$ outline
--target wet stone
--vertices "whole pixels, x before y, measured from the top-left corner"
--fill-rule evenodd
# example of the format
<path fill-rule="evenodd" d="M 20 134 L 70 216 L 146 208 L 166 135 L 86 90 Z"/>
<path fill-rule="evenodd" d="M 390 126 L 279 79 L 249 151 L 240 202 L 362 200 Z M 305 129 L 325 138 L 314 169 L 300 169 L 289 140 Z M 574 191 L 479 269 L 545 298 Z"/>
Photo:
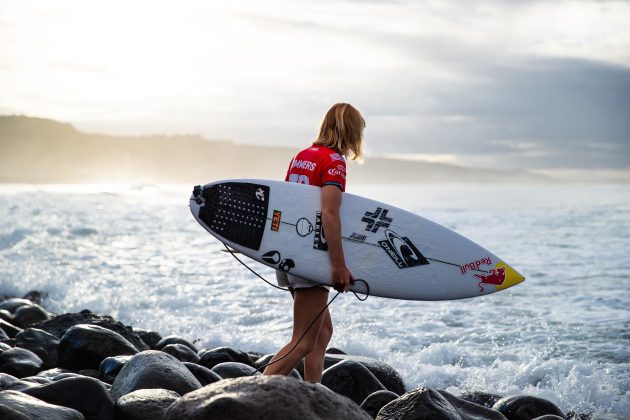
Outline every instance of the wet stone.
<path fill-rule="evenodd" d="M 20 348 L 13 348 L 0 353 L 0 372 L 7 373 L 18 378 L 22 378 L 35 375 L 42 370 L 43 362 L 36 354 L 28 350 Z"/>

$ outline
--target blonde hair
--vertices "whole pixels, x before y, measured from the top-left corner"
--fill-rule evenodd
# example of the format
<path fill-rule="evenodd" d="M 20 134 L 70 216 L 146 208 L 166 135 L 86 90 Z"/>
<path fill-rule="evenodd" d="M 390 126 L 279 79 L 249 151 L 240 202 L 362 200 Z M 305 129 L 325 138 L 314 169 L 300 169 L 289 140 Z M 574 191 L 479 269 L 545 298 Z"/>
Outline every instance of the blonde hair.
<path fill-rule="evenodd" d="M 359 111 L 349 104 L 345 103 L 337 103 L 331 107 L 325 116 L 321 124 L 318 136 L 313 144 L 327 147 L 334 150 L 346 157 L 352 152 L 351 160 L 362 159 L 362 150 L 363 130 L 365 127 L 365 121 Z"/>

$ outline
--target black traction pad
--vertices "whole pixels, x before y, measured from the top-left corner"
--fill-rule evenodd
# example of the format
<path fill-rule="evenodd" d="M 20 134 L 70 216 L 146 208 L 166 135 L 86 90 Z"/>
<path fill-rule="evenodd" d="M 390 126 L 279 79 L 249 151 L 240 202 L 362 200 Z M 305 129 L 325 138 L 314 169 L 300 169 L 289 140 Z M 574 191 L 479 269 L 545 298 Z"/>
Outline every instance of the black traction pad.
<path fill-rule="evenodd" d="M 210 229 L 228 240 L 251 249 L 259 250 L 266 224 L 270 189 L 269 186 L 250 183 L 227 182 L 213 185 L 203 188 L 202 195 L 205 199 L 205 204 L 200 208 L 199 217 Z"/>

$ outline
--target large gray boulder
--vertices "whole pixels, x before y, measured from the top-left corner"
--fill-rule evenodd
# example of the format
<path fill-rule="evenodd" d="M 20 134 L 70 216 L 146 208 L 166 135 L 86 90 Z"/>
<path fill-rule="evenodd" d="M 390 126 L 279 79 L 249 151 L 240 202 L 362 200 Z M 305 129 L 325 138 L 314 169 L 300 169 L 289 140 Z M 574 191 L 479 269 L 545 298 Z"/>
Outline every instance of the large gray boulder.
<path fill-rule="evenodd" d="M 132 344 L 136 348 L 140 351 L 144 350 L 148 350 L 148 346 L 143 341 L 134 331 L 131 327 L 125 325 L 109 316 L 95 314 L 88 310 L 84 310 L 78 313 L 69 313 L 56 316 L 49 320 L 35 324 L 31 327 L 39 328 L 61 338 L 68 329 L 76 325 L 83 324 L 95 325 L 106 328 L 119 334 Z"/>
<path fill-rule="evenodd" d="M 324 371 L 322 375 L 321 383 L 325 386 L 337 393 L 346 396 L 359 405 L 371 394 L 377 391 L 387 390 L 374 375 L 361 363 L 350 360 L 345 360 L 332 366 Z"/>
<path fill-rule="evenodd" d="M 504 416 L 497 411 L 460 399 L 449 393 L 444 391 L 438 391 L 425 387 L 412 390 L 382 407 L 375 420 L 477 420 L 481 419 L 490 420 L 507 420 Z"/>
<path fill-rule="evenodd" d="M 125 355 L 132 355 L 139 352 L 132 344 L 119 334 L 106 328 L 94 325 L 82 324 L 78 324 L 68 329 L 61 339 L 57 350 L 58 356 L 58 366 L 76 371 L 83 369 L 98 369 L 102 361 L 107 357 Z"/>
<path fill-rule="evenodd" d="M 38 355 L 42 360 L 44 369 L 48 369 L 56 367 L 57 363 L 57 351 L 59 340 L 57 337 L 45 331 L 34 328 L 27 328 L 16 335 L 15 340 L 16 346 L 29 350 Z"/>
<path fill-rule="evenodd" d="M 116 414 L 118 419 L 123 420 L 150 420 L 161 419 L 167 408 L 175 401 L 180 398 L 179 394 L 173 391 L 162 389 L 141 389 L 120 397 L 116 403 Z"/>
<path fill-rule="evenodd" d="M 174 391 L 181 395 L 201 388 L 201 384 L 182 362 L 170 355 L 161 351 L 153 350 L 147 350 L 136 355 L 126 362 L 116 377 L 112 385 L 111 394 L 115 401 L 124 395 L 140 389 L 165 389 Z"/>
<path fill-rule="evenodd" d="M 84 416 L 78 411 L 68 408 L 55 405 L 49 404 L 36 398 L 17 391 L 2 391 L 0 394 L 0 406 L 5 406 L 12 410 L 20 413 L 32 419 L 61 420 L 84 420 Z"/>
<path fill-rule="evenodd" d="M 518 420 L 531 419 L 545 415 L 555 415 L 565 418 L 563 411 L 552 402 L 542 398 L 531 396 L 512 396 L 502 398 L 495 403 L 492 408 L 500 412 L 509 420 Z"/>
<path fill-rule="evenodd" d="M 37 355 L 29 350 L 17 347 L 5 351 L 0 354 L 0 371 L 14 376 L 18 378 L 22 378 L 34 375 L 42 370 L 43 362 Z"/>
<path fill-rule="evenodd" d="M 24 393 L 51 404 L 57 405 L 74 409 L 82 413 L 86 419 L 95 420 L 111 420 L 113 416 L 114 402 L 104 384 L 100 381 L 93 378 L 76 376 L 58 380 L 44 385 L 23 390 Z"/>
<path fill-rule="evenodd" d="M 218 420 L 281 419 L 320 420 L 370 420 L 370 416 L 351 400 L 335 393 L 323 386 L 301 381 L 291 377 L 279 376 L 250 376 L 223 380 L 206 386 L 184 396 L 172 404 L 165 413 L 163 420 L 203 420 L 207 419 Z"/>

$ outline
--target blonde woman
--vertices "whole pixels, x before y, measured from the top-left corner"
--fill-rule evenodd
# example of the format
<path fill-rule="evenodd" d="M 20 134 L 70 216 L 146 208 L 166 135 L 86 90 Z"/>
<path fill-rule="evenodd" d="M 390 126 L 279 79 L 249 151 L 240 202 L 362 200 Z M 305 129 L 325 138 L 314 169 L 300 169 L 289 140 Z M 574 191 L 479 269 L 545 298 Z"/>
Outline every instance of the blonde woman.
<path fill-rule="evenodd" d="M 331 267 L 330 279 L 337 291 L 347 292 L 354 281 L 354 277 L 346 265 L 341 238 L 341 225 L 339 212 L 346 183 L 346 165 L 345 158 L 358 159 L 362 154 L 362 143 L 365 120 L 354 107 L 345 103 L 336 103 L 326 114 L 322 122 L 317 139 L 311 146 L 299 152 L 292 160 L 286 175 L 286 181 L 318 186 L 322 188 L 321 216 Z M 304 358 L 304 380 L 312 382 L 321 382 L 325 351 L 332 335 L 333 327 L 328 308 L 318 317 L 328 300 L 328 287 L 278 270 L 277 275 L 279 285 L 290 288 L 294 301 L 293 307 L 294 315 L 293 331 L 291 341 L 279 350 L 264 371 L 265 375 L 287 375 L 296 367 L 300 360 Z"/>

